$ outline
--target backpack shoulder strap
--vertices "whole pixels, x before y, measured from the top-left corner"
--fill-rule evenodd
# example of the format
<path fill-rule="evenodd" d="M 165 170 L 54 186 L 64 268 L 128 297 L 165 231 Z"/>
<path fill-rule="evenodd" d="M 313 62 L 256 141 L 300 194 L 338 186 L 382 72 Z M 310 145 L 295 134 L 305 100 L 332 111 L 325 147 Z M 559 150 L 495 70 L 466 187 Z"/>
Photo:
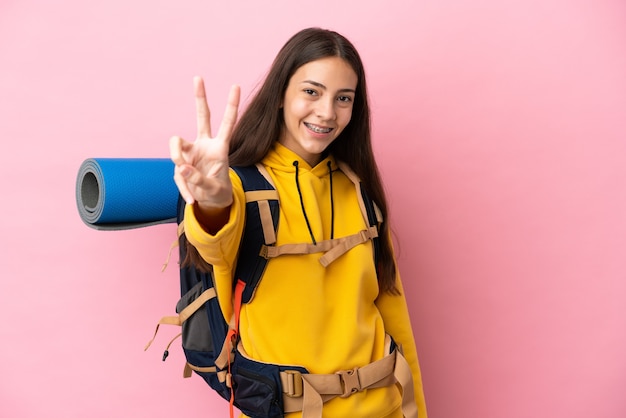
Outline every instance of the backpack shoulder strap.
<path fill-rule="evenodd" d="M 337 164 L 340 170 L 352 181 L 356 188 L 361 211 L 369 226 L 378 228 L 383 221 L 382 214 L 380 210 L 374 201 L 370 199 L 361 180 L 347 164 L 341 161 L 337 161 Z M 372 239 L 374 250 L 374 259 L 378 271 L 378 267 L 380 248 L 380 239 L 378 235 Z"/>
<path fill-rule="evenodd" d="M 380 223 L 382 223 L 382 214 L 380 210 L 373 200 L 370 199 L 362 183 L 359 183 L 359 189 L 363 200 L 367 215 L 368 221 L 370 226 L 374 226 L 378 228 Z M 377 272 L 378 272 L 378 268 L 380 248 L 380 235 L 378 235 L 372 239 L 374 250 L 374 259 Z"/>
<path fill-rule="evenodd" d="M 248 166 L 246 167 L 231 167 L 241 179 L 246 199 L 246 222 L 240 247 L 237 266 L 235 272 L 234 283 L 241 281 L 245 282 L 242 298 L 242 303 L 248 303 L 252 298 L 265 269 L 268 260 L 260 255 L 262 247 L 276 244 L 276 231 L 278 227 L 279 213 L 279 203 L 278 194 L 263 166 Z"/>

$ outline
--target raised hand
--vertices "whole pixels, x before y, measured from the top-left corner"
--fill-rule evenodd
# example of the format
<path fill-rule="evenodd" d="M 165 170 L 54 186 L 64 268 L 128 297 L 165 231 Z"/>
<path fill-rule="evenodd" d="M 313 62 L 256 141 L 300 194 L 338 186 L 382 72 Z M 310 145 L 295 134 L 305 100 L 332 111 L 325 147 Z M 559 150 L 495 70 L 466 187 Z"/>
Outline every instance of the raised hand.
<path fill-rule="evenodd" d="M 228 207 L 232 202 L 232 186 L 229 176 L 229 162 L 228 158 L 230 137 L 237 118 L 238 107 L 240 98 L 240 87 L 232 86 L 229 95 L 222 122 L 216 136 L 212 138 L 210 119 L 210 110 L 207 102 L 203 79 L 199 77 L 194 77 L 194 84 L 197 118 L 197 138 L 193 143 L 176 136 L 170 139 L 170 156 L 175 165 L 174 180 L 182 196 L 188 204 L 197 203 L 200 208 L 205 211 L 214 211 Z"/>

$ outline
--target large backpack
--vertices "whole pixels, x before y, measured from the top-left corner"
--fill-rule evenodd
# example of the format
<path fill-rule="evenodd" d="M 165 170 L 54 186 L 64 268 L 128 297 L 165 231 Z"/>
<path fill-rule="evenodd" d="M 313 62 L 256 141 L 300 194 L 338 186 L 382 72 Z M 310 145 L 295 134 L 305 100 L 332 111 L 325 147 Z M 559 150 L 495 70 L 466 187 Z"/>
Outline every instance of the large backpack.
<path fill-rule="evenodd" d="M 286 412 L 308 409 L 315 412 L 311 415 L 321 417 L 322 404 L 330 399 L 363 389 L 390 385 L 401 379 L 406 380 L 408 376 L 398 378 L 395 344 L 390 340 L 385 364 L 381 361 L 370 364 L 369 373 L 363 372 L 357 387 L 348 387 L 347 381 L 356 382 L 349 375 L 354 371 L 346 371 L 346 375 L 336 374 L 338 381 L 330 387 L 327 382 L 334 379 L 323 378 L 318 385 L 313 377 L 330 375 L 311 375 L 301 366 L 267 364 L 255 361 L 247 356 L 238 341 L 239 312 L 242 304 L 251 302 L 269 259 L 284 254 L 300 254 L 324 251 L 322 263 L 329 263 L 356 245 L 372 239 L 376 263 L 378 252 L 378 225 L 381 220 L 380 211 L 368 197 L 359 180 L 347 166 L 339 164 L 340 168 L 355 184 L 362 212 L 369 225 L 367 229 L 351 236 L 331 241 L 326 248 L 311 248 L 312 244 L 291 244 L 276 246 L 276 235 L 279 219 L 279 204 L 278 195 L 264 166 L 232 167 L 241 179 L 246 198 L 246 220 L 233 283 L 233 301 L 234 315 L 230 322 L 225 321 L 216 294 L 213 275 L 198 270 L 192 265 L 180 265 L 181 297 L 176 306 L 177 315 L 163 317 L 157 326 L 155 337 L 161 324 L 180 325 L 183 331 L 168 344 L 163 357 L 165 362 L 170 345 L 180 335 L 186 360 L 183 377 L 190 377 L 193 371 L 200 376 L 218 393 L 231 404 L 231 417 L 235 406 L 251 418 L 282 418 Z M 177 222 L 180 260 L 185 260 L 186 254 L 183 221 L 185 202 L 179 198 Z M 403 386 L 412 392 L 411 382 L 405 382 Z M 405 375 L 409 364 L 402 364 Z"/>

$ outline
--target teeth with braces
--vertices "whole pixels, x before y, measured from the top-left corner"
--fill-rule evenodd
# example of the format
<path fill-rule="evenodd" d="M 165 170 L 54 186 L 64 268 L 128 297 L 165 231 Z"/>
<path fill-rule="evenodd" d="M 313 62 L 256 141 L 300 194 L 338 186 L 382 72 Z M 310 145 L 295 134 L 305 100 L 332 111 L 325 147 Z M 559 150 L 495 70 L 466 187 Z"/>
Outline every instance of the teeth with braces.
<path fill-rule="evenodd" d="M 331 128 L 321 128 L 311 124 L 305 123 L 306 126 L 313 131 L 317 133 L 328 133 L 333 129 Z"/>

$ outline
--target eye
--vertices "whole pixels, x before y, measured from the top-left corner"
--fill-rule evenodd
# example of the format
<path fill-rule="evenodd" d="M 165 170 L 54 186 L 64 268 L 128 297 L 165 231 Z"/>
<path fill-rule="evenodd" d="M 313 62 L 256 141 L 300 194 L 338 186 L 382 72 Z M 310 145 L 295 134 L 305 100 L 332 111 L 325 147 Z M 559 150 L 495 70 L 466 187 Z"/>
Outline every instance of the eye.
<path fill-rule="evenodd" d="M 339 96 L 337 97 L 337 101 L 342 105 L 351 105 L 353 101 L 353 99 L 351 96 L 347 96 L 343 95 L 345 96 Z"/>
<path fill-rule="evenodd" d="M 310 95 L 314 96 L 318 94 L 317 93 L 314 89 L 305 88 L 304 90 L 303 88 L 303 92 L 309 95 Z"/>

